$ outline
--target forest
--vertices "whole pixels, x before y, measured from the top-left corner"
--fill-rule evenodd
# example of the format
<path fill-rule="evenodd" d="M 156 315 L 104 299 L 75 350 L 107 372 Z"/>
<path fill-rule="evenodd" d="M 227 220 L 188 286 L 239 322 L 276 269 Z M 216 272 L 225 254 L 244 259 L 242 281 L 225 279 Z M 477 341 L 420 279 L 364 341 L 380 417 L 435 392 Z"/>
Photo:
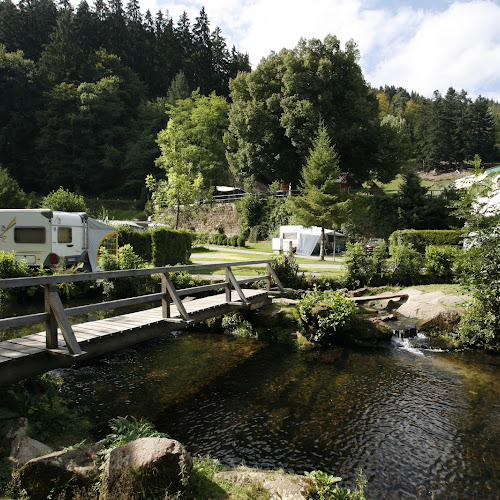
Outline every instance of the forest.
<path fill-rule="evenodd" d="M 436 91 L 431 99 L 392 85 L 374 90 L 363 78 L 356 44 L 350 40 L 343 47 L 333 34 L 322 40 L 300 40 L 295 48 L 269 54 L 252 71 L 248 55 L 227 46 L 220 28 L 212 28 L 204 7 L 192 22 L 185 12 L 176 22 L 165 12 L 142 14 L 138 1 L 96 0 L 92 7 L 84 0 L 74 9 L 67 1 L 42 0 L 0 1 L 0 164 L 25 192 L 42 196 L 61 187 L 92 197 L 114 197 L 147 200 L 149 190 L 191 185 L 190 193 L 202 198 L 216 184 L 230 184 L 252 189 L 258 182 L 267 185 L 280 180 L 296 184 L 320 123 L 326 129 L 340 160 L 340 170 L 351 185 L 360 186 L 367 182 L 390 182 L 409 161 L 422 170 L 458 168 L 477 153 L 485 163 L 499 161 L 500 127 L 500 105 L 481 97 L 471 99 L 465 90 L 449 89 L 444 96 Z"/>

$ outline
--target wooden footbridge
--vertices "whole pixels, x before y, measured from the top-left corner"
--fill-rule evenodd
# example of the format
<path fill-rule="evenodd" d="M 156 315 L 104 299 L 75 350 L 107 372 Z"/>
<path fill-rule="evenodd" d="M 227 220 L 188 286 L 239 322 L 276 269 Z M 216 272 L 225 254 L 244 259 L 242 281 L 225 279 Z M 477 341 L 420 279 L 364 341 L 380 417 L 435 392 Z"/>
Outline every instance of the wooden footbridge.
<path fill-rule="evenodd" d="M 251 261 L 200 265 L 193 265 L 86 273 L 39 277 L 0 279 L 0 289 L 7 289 L 42 285 L 44 289 L 44 312 L 0 319 L 0 330 L 15 328 L 27 325 L 45 324 L 45 331 L 0 342 L 0 385 L 8 385 L 28 377 L 55 369 L 69 366 L 155 337 L 162 334 L 182 329 L 191 324 L 232 312 L 244 309 L 256 309 L 271 302 L 269 295 L 273 281 L 283 292 L 283 287 L 271 266 L 272 260 Z M 161 275 L 161 292 L 75 307 L 64 308 L 57 289 L 58 284 L 105 279 L 116 279 L 126 277 L 139 277 L 149 275 Z M 225 280 L 212 284 L 176 290 L 169 273 L 181 271 L 200 274 L 213 268 L 225 268 Z M 153 303 L 161 302 L 161 306 L 99 320 L 76 324 L 72 324 L 69 318 L 101 311 Z M 267 271 L 265 275 L 244 279 L 236 279 L 231 267 L 237 267 L 267 264 Z M 266 289 L 253 289 L 244 287 L 259 281 L 266 281 Z M 196 298 L 200 293 L 205 296 Z"/>

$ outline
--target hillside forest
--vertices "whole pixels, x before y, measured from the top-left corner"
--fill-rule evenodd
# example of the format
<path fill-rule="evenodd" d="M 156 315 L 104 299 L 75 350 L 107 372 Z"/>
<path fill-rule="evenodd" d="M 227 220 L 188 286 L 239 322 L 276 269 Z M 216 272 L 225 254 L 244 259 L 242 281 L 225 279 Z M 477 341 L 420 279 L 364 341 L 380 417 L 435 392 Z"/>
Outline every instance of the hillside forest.
<path fill-rule="evenodd" d="M 204 7 L 193 21 L 185 13 L 175 20 L 165 11 L 142 13 L 138 1 L 98 0 L 91 6 L 83 0 L 74 9 L 68 1 L 40 0 L 0 1 L 0 5 L 0 164 L 25 192 L 42 196 L 61 187 L 92 197 L 115 197 L 146 200 L 149 192 L 161 186 L 179 191 L 188 184 L 191 195 L 201 199 L 217 184 L 239 185 L 248 189 L 282 180 L 297 185 L 319 126 L 324 127 L 339 158 L 339 169 L 350 186 L 357 187 L 389 182 L 409 165 L 424 171 L 457 169 L 478 154 L 485 163 L 499 161 L 500 127 L 500 104 L 450 88 L 444 96 L 436 91 L 431 99 L 392 85 L 374 89 L 365 81 L 359 63 L 359 52 L 353 40 L 343 44 L 332 34 L 323 40 L 300 40 L 295 48 L 271 53 L 251 69 L 249 56 L 227 46 L 221 29 L 212 27 Z"/>

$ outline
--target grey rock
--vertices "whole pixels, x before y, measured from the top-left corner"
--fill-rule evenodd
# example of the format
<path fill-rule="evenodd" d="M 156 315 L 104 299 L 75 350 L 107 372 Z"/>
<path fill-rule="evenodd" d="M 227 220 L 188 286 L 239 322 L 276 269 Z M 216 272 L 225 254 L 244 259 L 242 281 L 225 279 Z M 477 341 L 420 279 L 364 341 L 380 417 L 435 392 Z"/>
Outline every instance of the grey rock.
<path fill-rule="evenodd" d="M 141 438 L 121 446 L 111 451 L 105 470 L 101 495 L 102 499 L 108 498 L 114 487 L 122 477 L 128 476 L 128 483 L 134 491 L 144 489 L 141 487 L 147 484 L 147 488 L 168 490 L 175 492 L 184 487 L 192 467 L 192 458 L 178 441 L 165 438 Z"/>
<path fill-rule="evenodd" d="M 261 484 L 263 489 L 267 491 L 270 495 L 270 500 L 303 500 L 310 498 L 311 494 L 316 490 L 315 481 L 304 476 L 271 471 L 257 471 L 246 469 L 233 471 L 221 472 L 213 476 L 218 480 L 226 480 L 242 486 L 254 483 Z"/>

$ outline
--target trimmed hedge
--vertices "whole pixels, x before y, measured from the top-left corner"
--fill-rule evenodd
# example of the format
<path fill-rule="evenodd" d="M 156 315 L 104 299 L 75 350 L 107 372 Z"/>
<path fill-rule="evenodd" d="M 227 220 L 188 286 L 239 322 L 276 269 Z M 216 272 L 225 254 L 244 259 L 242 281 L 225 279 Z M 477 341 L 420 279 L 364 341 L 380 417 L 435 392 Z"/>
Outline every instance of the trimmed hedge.
<path fill-rule="evenodd" d="M 132 231 L 127 229 L 119 228 L 119 245 L 131 244 L 134 252 L 147 262 L 151 262 L 153 266 L 158 267 L 180 264 L 187 264 L 191 255 L 191 249 L 193 238 L 193 234 L 185 230 L 176 230 L 168 228 L 162 228 L 150 229 L 146 231 Z"/>
<path fill-rule="evenodd" d="M 193 236 L 189 231 L 183 230 L 176 230 L 165 228 L 158 228 L 151 231 L 152 249 L 152 261 L 154 266 L 157 267 L 180 264 L 186 264 L 191 256 L 191 248 Z"/>
<path fill-rule="evenodd" d="M 127 229 L 123 229 L 119 228 L 119 246 L 121 247 L 127 244 L 131 245 L 135 253 L 147 262 L 152 262 L 152 243 L 151 232 L 150 230 L 144 231 L 134 231 Z"/>
<path fill-rule="evenodd" d="M 421 230 L 407 229 L 405 230 L 398 230 L 392 233 L 389 239 L 390 246 L 393 247 L 411 244 L 418 251 L 422 253 L 424 252 L 426 247 L 430 245 L 438 246 L 443 245 L 449 245 L 456 246 L 460 245 L 463 235 L 463 229 L 453 230 Z"/>

